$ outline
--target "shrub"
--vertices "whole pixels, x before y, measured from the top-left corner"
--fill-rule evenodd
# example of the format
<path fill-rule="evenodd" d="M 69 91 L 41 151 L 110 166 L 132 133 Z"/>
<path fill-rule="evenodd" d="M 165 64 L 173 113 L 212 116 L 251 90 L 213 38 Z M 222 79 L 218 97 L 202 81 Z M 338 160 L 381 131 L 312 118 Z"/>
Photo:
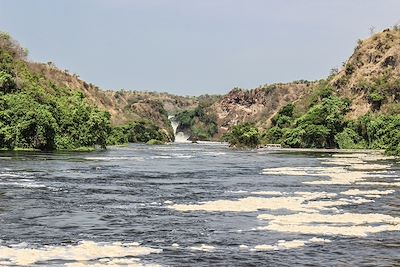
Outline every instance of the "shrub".
<path fill-rule="evenodd" d="M 343 131 L 335 135 L 335 140 L 338 145 L 339 149 L 361 149 L 366 147 L 365 141 L 362 138 L 356 131 L 350 128 L 345 128 Z"/>
<path fill-rule="evenodd" d="M 224 135 L 224 139 L 229 142 L 230 146 L 239 147 L 245 147 L 254 148 L 260 145 L 260 134 L 257 128 L 253 125 L 249 123 L 243 123 L 245 124 L 240 124 L 232 127 L 228 133 Z"/>
<path fill-rule="evenodd" d="M 152 145 L 162 145 L 165 143 L 159 140 L 153 139 L 152 139 L 150 140 L 145 144 Z"/>

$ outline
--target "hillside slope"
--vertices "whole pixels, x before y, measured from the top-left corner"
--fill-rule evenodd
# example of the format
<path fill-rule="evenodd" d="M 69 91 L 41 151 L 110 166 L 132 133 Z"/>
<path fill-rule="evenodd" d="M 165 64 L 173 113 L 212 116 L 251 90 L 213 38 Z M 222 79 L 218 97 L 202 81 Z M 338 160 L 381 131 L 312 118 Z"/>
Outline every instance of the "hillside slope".
<path fill-rule="evenodd" d="M 400 97 L 400 31 L 396 26 L 394 29 L 387 29 L 380 33 L 376 33 L 366 40 L 359 40 L 358 44 L 350 58 L 346 61 L 342 70 L 331 79 L 330 83 L 336 91 L 338 95 L 349 98 L 352 102 L 351 111 L 347 116 L 353 119 L 371 112 L 378 112 L 386 114 L 400 112 L 400 108 L 398 104 Z"/>
<path fill-rule="evenodd" d="M 400 60 L 400 27 L 395 27 L 378 33 L 363 41 L 359 41 L 352 56 L 344 64 L 343 69 L 332 74 L 326 79 L 310 84 L 309 90 L 299 91 L 291 102 L 277 111 L 273 117 L 264 116 L 253 125 L 241 124 L 232 127 L 225 138 L 234 146 L 249 146 L 256 147 L 263 143 L 278 143 L 286 147 L 305 148 L 336 148 L 351 149 L 356 148 L 371 149 L 385 149 L 388 153 L 400 155 Z M 266 130 L 259 126 L 268 121 L 272 122 L 271 126 Z M 250 103 L 255 101 L 251 98 Z"/>
<path fill-rule="evenodd" d="M 186 97 L 178 96 L 166 93 L 144 92 L 122 90 L 118 91 L 110 91 L 102 90 L 98 87 L 82 80 L 76 74 L 71 74 L 67 71 L 60 70 L 51 63 L 45 64 L 28 62 L 28 66 L 33 73 L 37 73 L 44 77 L 44 81 L 50 82 L 59 87 L 64 87 L 69 90 L 82 92 L 90 103 L 102 110 L 109 112 L 111 115 L 111 121 L 114 126 L 126 124 L 132 121 L 144 120 L 148 120 L 154 123 L 159 127 L 169 132 L 170 136 L 172 134 L 168 114 L 173 114 L 186 109 L 194 108 L 197 104 L 197 99 L 193 97 Z"/>
<path fill-rule="evenodd" d="M 166 93 L 138 92 L 134 91 L 104 91 L 95 86 L 80 79 L 78 75 L 60 70 L 50 62 L 46 64 L 32 62 L 27 59 L 27 52 L 14 40 L 7 33 L 0 33 L 0 148 L 15 148 L 51 150 L 58 149 L 74 149 L 78 147 L 90 147 L 94 145 L 100 145 L 105 147 L 106 143 L 113 144 L 130 141 L 146 142 L 151 139 L 158 139 L 162 141 L 172 141 L 175 137 L 168 116 L 188 108 L 194 108 L 197 104 L 197 98 L 176 96 Z"/>
<path fill-rule="evenodd" d="M 256 125 L 258 129 L 265 130 L 272 126 L 272 120 L 283 107 L 290 103 L 295 103 L 294 116 L 299 117 L 310 109 L 315 104 L 323 99 L 324 94 L 332 92 L 333 95 L 350 100 L 351 104 L 344 117 L 349 120 L 353 120 L 370 113 L 375 114 L 400 114 L 400 31 L 398 26 L 376 34 L 365 40 L 359 40 L 353 54 L 344 64 L 343 68 L 324 80 L 311 82 L 303 81 L 281 84 L 266 85 L 255 89 L 247 90 L 236 88 L 205 109 L 205 113 L 214 118 L 218 129 L 213 138 L 218 139 L 230 128 L 235 125 L 248 122 Z M 204 127 L 199 122 L 191 128 Z M 199 121 L 193 118 L 194 123 Z"/>

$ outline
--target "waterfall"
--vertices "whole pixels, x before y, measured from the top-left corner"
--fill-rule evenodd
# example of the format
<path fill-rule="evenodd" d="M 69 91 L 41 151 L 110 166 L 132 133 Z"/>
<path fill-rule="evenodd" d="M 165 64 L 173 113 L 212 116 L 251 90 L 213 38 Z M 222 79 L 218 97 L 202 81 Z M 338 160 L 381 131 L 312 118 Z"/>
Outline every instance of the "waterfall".
<path fill-rule="evenodd" d="M 179 122 L 174 119 L 174 116 L 168 116 L 169 121 L 170 120 L 172 128 L 173 128 L 175 138 L 175 142 L 178 143 L 188 142 L 188 140 L 189 136 L 185 135 L 185 133 L 181 132 L 177 132 L 177 129 L 179 125 Z"/>

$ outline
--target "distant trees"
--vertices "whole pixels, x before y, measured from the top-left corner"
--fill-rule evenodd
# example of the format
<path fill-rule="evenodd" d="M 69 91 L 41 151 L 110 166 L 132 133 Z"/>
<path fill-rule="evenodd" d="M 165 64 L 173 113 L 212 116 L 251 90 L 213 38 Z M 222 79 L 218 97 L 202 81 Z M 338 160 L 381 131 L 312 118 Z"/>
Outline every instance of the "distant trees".
<path fill-rule="evenodd" d="M 114 127 L 108 137 L 107 142 L 108 145 L 114 145 L 128 143 L 128 142 L 135 143 L 146 143 L 152 140 L 153 144 L 155 139 L 161 143 L 168 142 L 169 138 L 166 132 L 163 132 L 159 127 L 148 121 L 138 121 L 136 122 L 132 122 L 126 125 L 118 126 Z"/>

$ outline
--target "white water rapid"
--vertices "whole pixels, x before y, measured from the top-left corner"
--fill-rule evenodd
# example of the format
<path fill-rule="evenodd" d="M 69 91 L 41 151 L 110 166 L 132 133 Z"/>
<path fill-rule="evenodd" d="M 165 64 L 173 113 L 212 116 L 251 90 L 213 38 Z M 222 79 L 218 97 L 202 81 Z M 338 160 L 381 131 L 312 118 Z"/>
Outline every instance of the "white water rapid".
<path fill-rule="evenodd" d="M 179 125 L 179 121 L 178 123 L 174 118 L 174 116 L 169 116 L 168 119 L 170 120 L 172 128 L 173 128 L 174 132 L 175 140 L 174 142 L 179 143 L 189 142 L 188 140 L 189 136 L 185 135 L 185 133 L 181 132 L 177 132 L 177 129 Z"/>

